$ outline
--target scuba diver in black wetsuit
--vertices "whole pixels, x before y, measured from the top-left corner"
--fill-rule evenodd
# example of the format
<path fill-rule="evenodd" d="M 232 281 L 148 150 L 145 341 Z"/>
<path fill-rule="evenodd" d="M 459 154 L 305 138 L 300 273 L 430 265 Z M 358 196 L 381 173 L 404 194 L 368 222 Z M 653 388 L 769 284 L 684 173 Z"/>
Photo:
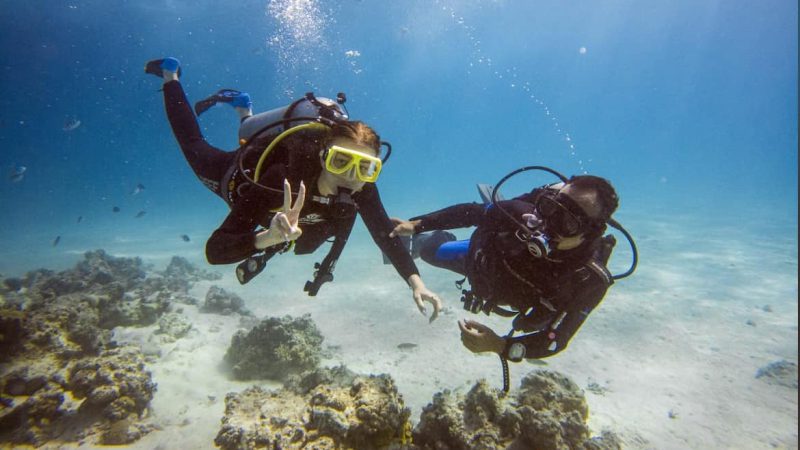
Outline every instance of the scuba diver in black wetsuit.
<path fill-rule="evenodd" d="M 632 237 L 611 217 L 618 205 L 618 198 L 611 184 L 603 178 L 586 175 L 567 178 L 551 169 L 534 166 L 516 170 L 503 178 L 490 194 L 484 189 L 482 193 L 488 206 L 475 203 L 460 204 L 407 220 L 392 219 L 396 225 L 391 236 L 408 236 L 429 231 L 434 232 L 414 235 L 413 251 L 430 264 L 465 275 L 472 289 L 463 291 L 464 308 L 474 312 L 496 313 L 514 318 L 512 331 L 503 338 L 481 323 L 471 320 L 459 321 L 462 343 L 473 352 L 494 352 L 500 355 L 507 373 L 506 359 L 517 362 L 524 358 L 535 359 L 551 356 L 563 350 L 593 309 L 597 307 L 614 280 L 632 274 L 637 262 L 637 253 Z M 508 201 L 500 200 L 498 193 L 500 185 L 516 174 L 527 170 L 543 170 L 559 176 L 561 183 L 546 185 Z M 607 224 L 621 231 L 632 244 L 634 264 L 626 274 L 614 276 L 605 267 L 616 241 L 613 236 L 604 234 Z M 458 241 L 454 235 L 444 230 L 477 226 L 469 240 Z M 512 336 L 516 332 L 526 333 L 519 336 Z"/>
<path fill-rule="evenodd" d="M 431 322 L 437 317 L 442 305 L 438 296 L 426 288 L 411 257 L 402 246 L 399 239 L 389 235 L 393 226 L 383 207 L 375 182 L 391 150 L 370 127 L 359 121 L 350 121 L 340 104 L 308 94 L 287 107 L 252 116 L 248 94 L 225 89 L 195 105 L 198 115 L 218 102 L 230 103 L 243 119 L 240 129 L 240 146 L 235 152 L 225 152 L 206 143 L 179 80 L 180 66 L 175 57 L 149 61 L 144 71 L 162 78 L 166 112 L 176 138 L 189 164 L 202 183 L 229 204 L 231 212 L 206 243 L 206 257 L 211 264 L 227 264 L 243 261 L 237 268 L 237 277 L 243 285 L 260 272 L 271 257 L 294 248 L 295 255 L 312 253 L 332 236 L 334 241 L 329 254 L 315 268 L 314 279 L 306 283 L 304 290 L 313 297 L 324 282 L 332 281 L 336 262 L 350 234 L 356 215 L 360 214 L 374 240 L 412 290 L 415 303 L 424 315 L 426 301 L 432 304 Z M 383 144 L 389 149 L 383 160 L 378 157 Z M 344 103 L 344 95 L 340 93 L 339 103 Z M 292 192 L 292 186 L 299 186 L 298 192 Z"/>

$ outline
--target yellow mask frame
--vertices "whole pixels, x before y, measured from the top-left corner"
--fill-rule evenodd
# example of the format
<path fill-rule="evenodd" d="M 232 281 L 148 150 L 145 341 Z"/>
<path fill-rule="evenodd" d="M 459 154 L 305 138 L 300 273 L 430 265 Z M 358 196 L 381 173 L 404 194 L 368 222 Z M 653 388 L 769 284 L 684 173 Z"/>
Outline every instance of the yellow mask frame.
<path fill-rule="evenodd" d="M 340 175 L 348 172 L 355 168 L 355 175 L 360 181 L 373 183 L 377 180 L 382 168 L 382 160 L 377 157 L 369 155 L 363 152 L 343 147 L 337 145 L 333 145 L 326 151 L 325 164 L 326 170 L 335 175 Z"/>

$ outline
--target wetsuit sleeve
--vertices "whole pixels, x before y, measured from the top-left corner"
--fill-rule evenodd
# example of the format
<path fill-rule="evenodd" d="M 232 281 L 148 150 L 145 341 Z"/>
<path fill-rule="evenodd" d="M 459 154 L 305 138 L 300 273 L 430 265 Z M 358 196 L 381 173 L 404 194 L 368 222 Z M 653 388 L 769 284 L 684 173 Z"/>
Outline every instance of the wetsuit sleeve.
<path fill-rule="evenodd" d="M 411 218 L 410 220 L 420 220 L 420 224 L 416 227 L 415 231 L 419 233 L 432 230 L 445 230 L 459 228 L 465 228 L 478 225 L 484 213 L 485 209 L 484 205 L 476 203 L 465 203 L 455 205 L 427 214 Z"/>
<path fill-rule="evenodd" d="M 581 283 L 581 287 L 576 294 L 570 293 L 571 298 L 561 298 L 559 303 L 568 303 L 569 307 L 561 309 L 554 314 L 554 318 L 545 329 L 534 333 L 511 338 L 511 343 L 520 342 L 525 346 L 525 359 L 537 359 L 551 356 L 565 349 L 571 339 L 594 309 L 598 306 L 605 295 L 609 285 L 596 274 L 592 274 L 593 278 L 591 282 Z"/>
<path fill-rule="evenodd" d="M 237 200 L 227 217 L 218 229 L 213 232 L 206 245 L 206 254 L 208 262 L 212 264 L 228 264 L 237 262 L 245 259 L 257 252 L 255 245 L 256 228 L 261 224 L 266 222 L 273 209 L 281 207 L 283 202 L 283 195 L 255 187 L 251 187 L 248 191 Z M 283 165 L 270 165 L 260 179 L 260 183 L 274 188 L 275 180 L 282 181 L 285 177 L 285 169 Z"/>
<path fill-rule="evenodd" d="M 373 184 L 366 184 L 362 190 L 355 197 L 359 212 L 374 241 L 391 262 L 403 280 L 407 281 L 410 276 L 419 272 L 411 256 L 398 237 L 390 238 L 389 233 L 393 230 L 394 226 L 387 214 L 382 204 L 377 187 Z"/>

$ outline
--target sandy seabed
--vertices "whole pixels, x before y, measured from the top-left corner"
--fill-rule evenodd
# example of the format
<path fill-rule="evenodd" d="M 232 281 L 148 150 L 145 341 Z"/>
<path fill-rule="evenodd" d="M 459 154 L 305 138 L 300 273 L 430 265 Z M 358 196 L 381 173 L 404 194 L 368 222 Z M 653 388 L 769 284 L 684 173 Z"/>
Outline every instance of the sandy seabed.
<path fill-rule="evenodd" d="M 796 223 L 776 231 L 781 238 L 753 249 L 741 229 L 709 226 L 708 234 L 684 232 L 705 225 L 674 217 L 669 221 L 651 219 L 631 220 L 627 227 L 636 235 L 642 261 L 634 277 L 617 282 L 565 351 L 543 362 L 511 364 L 512 383 L 518 383 L 524 374 L 543 365 L 569 376 L 585 390 L 593 434 L 607 429 L 619 434 L 626 449 L 798 448 L 798 390 L 756 379 L 757 370 L 779 359 L 797 363 L 798 339 Z M 427 286 L 442 296 L 447 307 L 432 325 L 416 310 L 409 291 L 391 266 L 380 265 L 380 257 L 364 231 L 358 229 L 338 265 L 334 283 L 324 285 L 317 297 L 306 297 L 301 288 L 323 255 L 275 258 L 261 275 L 245 286 L 240 286 L 233 275 L 233 266 L 217 267 L 223 279 L 196 283 L 190 293 L 201 301 L 212 284 L 238 294 L 257 317 L 310 314 L 324 336 L 330 356 L 323 365 L 344 364 L 356 373 L 391 373 L 416 422 L 423 407 L 443 388 L 465 391 L 480 377 L 499 388 L 503 385 L 498 357 L 472 354 L 461 346 L 456 320 L 466 317 L 485 322 L 499 333 L 507 332 L 511 323 L 499 317 L 475 316 L 463 310 L 453 283 L 459 276 L 420 264 Z M 161 426 L 129 448 L 212 448 L 223 414 L 225 393 L 243 390 L 255 383 L 230 381 L 222 360 L 232 336 L 239 328 L 239 317 L 200 313 L 195 306 L 183 305 L 183 312 L 194 323 L 192 332 L 172 344 L 163 344 L 160 358 L 148 365 L 158 386 L 150 412 Z M 121 238 L 105 248 L 113 256 L 138 256 L 160 269 L 174 253 L 208 270 L 202 256 L 202 242 L 165 244 L 154 236 L 130 241 Z M 156 327 L 115 329 L 115 338 L 122 342 L 146 342 Z M 613 259 L 612 271 L 624 271 L 629 255 L 622 240 Z M 59 250 L 78 258 L 83 249 L 65 247 Z M 278 388 L 279 382 L 258 382 L 264 388 Z M 398 344 L 415 343 L 415 348 L 402 350 Z"/>

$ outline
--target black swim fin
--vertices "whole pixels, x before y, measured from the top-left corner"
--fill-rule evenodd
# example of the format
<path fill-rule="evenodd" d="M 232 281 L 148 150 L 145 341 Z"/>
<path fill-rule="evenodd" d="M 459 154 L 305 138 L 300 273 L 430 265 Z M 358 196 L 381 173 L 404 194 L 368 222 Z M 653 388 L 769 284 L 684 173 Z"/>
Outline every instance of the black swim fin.
<path fill-rule="evenodd" d="M 163 73 L 165 61 L 167 61 L 167 65 L 176 66 L 178 67 L 176 72 L 179 78 L 182 76 L 182 71 L 178 61 L 174 58 L 165 58 L 161 59 L 152 60 L 147 62 L 144 69 L 145 73 L 153 75 L 163 79 Z"/>
<path fill-rule="evenodd" d="M 484 204 L 489 204 L 493 202 L 491 197 L 493 192 L 494 186 L 487 184 L 477 184 L 477 188 L 480 196 Z M 498 193 L 497 198 L 499 202 L 505 199 Z"/>
<path fill-rule="evenodd" d="M 235 107 L 249 107 L 251 104 L 249 95 L 240 91 L 231 89 L 221 89 L 205 99 L 199 101 L 195 103 L 195 111 L 196 115 L 200 115 L 218 103 L 229 103 Z"/>

